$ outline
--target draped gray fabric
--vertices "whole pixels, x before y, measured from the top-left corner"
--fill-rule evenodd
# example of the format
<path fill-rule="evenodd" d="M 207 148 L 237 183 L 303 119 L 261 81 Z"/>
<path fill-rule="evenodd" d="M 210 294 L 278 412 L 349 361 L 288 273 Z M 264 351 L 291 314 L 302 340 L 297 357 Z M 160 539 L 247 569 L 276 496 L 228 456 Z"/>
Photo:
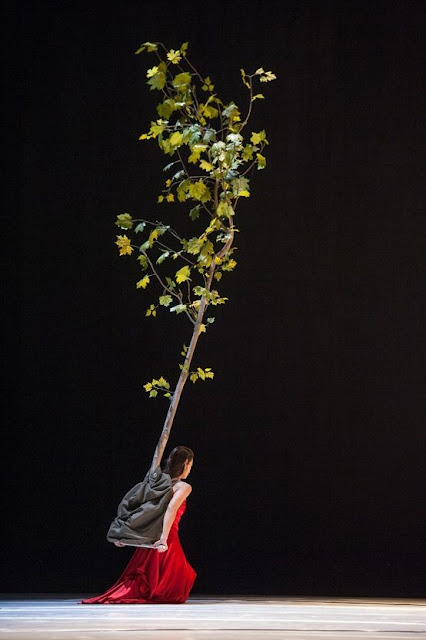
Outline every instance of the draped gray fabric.
<path fill-rule="evenodd" d="M 161 537 L 164 514 L 173 495 L 173 483 L 170 476 L 162 471 L 160 465 L 153 471 L 149 470 L 143 481 L 137 484 L 126 493 L 118 507 L 117 516 L 110 525 L 107 535 L 107 540 L 113 543 L 118 541 L 130 546 L 145 547 L 151 547 Z"/>

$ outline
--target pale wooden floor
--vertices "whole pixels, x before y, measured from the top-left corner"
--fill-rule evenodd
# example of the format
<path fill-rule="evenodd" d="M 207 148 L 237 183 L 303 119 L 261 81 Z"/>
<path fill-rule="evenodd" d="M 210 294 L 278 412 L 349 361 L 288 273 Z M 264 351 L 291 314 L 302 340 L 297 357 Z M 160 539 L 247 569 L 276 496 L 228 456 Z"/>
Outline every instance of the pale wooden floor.
<path fill-rule="evenodd" d="M 426 638 L 426 600 L 336 599 L 305 598 L 193 596 L 183 605 L 78 605 L 79 595 L 4 595 L 0 599 L 0 637 L 12 640 L 126 640 L 253 640 L 336 640 L 397 640 L 408 638 Z"/>

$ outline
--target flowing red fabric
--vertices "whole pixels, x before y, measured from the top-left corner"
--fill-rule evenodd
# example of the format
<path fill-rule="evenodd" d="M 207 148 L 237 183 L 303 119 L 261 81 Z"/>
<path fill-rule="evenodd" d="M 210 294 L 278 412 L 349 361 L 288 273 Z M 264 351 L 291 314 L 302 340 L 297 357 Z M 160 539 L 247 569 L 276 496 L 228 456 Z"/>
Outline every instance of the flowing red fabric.
<path fill-rule="evenodd" d="M 104 593 L 95 597 L 83 600 L 81 604 L 177 604 L 184 603 L 187 599 L 196 577 L 196 573 L 186 559 L 184 552 L 180 543 L 178 532 L 179 528 L 179 522 L 186 508 L 186 499 L 177 512 L 168 537 L 168 551 L 161 553 L 154 549 L 139 547 L 135 551 L 123 573 L 114 585 Z"/>

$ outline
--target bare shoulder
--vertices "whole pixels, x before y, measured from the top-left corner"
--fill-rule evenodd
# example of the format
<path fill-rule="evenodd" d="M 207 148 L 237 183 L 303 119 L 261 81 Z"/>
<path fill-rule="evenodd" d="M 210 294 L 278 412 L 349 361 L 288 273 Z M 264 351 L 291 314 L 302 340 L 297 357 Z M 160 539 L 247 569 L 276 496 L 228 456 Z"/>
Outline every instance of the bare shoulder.
<path fill-rule="evenodd" d="M 173 490 L 174 494 L 178 493 L 182 495 L 187 496 L 191 493 L 192 489 L 192 486 L 188 483 L 182 480 L 178 480 L 173 487 Z"/>

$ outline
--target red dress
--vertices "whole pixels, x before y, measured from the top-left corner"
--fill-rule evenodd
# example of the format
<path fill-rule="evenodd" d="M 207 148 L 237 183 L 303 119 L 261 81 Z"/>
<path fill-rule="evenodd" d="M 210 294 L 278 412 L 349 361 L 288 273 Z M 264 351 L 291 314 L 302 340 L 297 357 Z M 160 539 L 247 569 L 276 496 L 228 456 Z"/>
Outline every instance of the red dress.
<path fill-rule="evenodd" d="M 196 573 L 186 559 L 178 534 L 179 522 L 186 508 L 186 499 L 178 510 L 168 536 L 168 548 L 166 552 L 160 553 L 155 549 L 140 547 L 136 549 L 124 571 L 115 584 L 103 594 L 82 601 L 83 604 L 174 604 L 184 603 L 187 599 L 196 577 Z"/>

